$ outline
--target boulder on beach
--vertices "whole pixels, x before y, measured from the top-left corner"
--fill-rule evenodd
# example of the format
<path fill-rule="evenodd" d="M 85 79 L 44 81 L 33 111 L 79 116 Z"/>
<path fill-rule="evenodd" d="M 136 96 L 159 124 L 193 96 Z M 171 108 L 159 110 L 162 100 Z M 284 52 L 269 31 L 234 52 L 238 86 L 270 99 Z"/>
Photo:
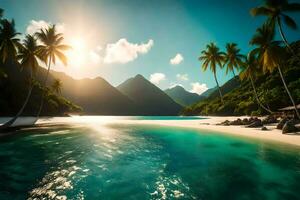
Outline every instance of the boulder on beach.
<path fill-rule="evenodd" d="M 232 125 L 243 125 L 243 123 L 241 119 L 239 117 L 238 119 L 233 121 L 228 124 Z"/>
<path fill-rule="evenodd" d="M 256 119 L 252 121 L 254 122 L 252 122 L 248 125 L 245 127 L 250 128 L 262 127 L 263 125 L 261 120 L 256 118 Z"/>
<path fill-rule="evenodd" d="M 289 133 L 294 133 L 300 130 L 294 125 L 296 125 L 296 121 L 294 120 L 288 120 L 290 121 L 286 121 L 282 129 L 282 134 Z"/>
<path fill-rule="evenodd" d="M 278 121 L 276 117 L 272 115 L 270 115 L 268 116 L 262 120 L 263 125 L 264 124 L 268 124 L 277 123 Z"/>
<path fill-rule="evenodd" d="M 286 118 L 282 118 L 277 125 L 276 129 L 277 128 L 278 129 L 282 129 L 285 124 L 289 119 L 285 117 Z"/>
<path fill-rule="evenodd" d="M 268 128 L 264 126 L 260 129 L 264 131 L 268 130 Z"/>

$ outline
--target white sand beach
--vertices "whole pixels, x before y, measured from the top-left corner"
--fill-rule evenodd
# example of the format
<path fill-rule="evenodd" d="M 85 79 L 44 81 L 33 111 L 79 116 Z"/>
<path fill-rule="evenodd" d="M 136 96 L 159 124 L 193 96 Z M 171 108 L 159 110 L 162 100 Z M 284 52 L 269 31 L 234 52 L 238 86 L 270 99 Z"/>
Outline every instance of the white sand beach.
<path fill-rule="evenodd" d="M 246 128 L 243 126 L 229 126 L 217 125 L 217 124 L 226 120 L 232 121 L 239 118 L 235 116 L 221 117 L 211 116 L 206 119 L 192 120 L 133 120 L 129 118 L 125 117 L 101 116 L 100 118 L 92 116 L 81 116 L 79 117 L 67 117 L 41 118 L 38 122 L 40 125 L 49 123 L 53 124 L 62 123 L 81 123 L 103 125 L 112 124 L 131 124 L 150 125 L 169 126 L 180 127 L 193 128 L 201 130 L 205 130 L 227 134 L 245 137 L 262 140 L 267 140 L 300 146 L 300 134 L 282 134 L 280 129 L 276 129 L 276 124 L 267 125 L 268 130 L 264 131 L 259 128 Z M 7 120 L 9 118 L 1 118 L 0 124 Z M 242 116 L 241 119 L 248 117 L 246 116 Z"/>
<path fill-rule="evenodd" d="M 252 138 L 262 140 L 267 140 L 300 146 L 300 134 L 282 134 L 281 130 L 276 129 L 276 125 L 267 125 L 268 130 L 266 131 L 261 130 L 261 128 L 246 128 L 243 126 L 231 126 L 215 125 L 226 120 L 232 121 L 239 118 L 235 116 L 225 117 L 219 117 L 213 116 L 211 117 L 207 117 L 207 119 L 195 120 L 176 120 L 178 121 L 170 120 L 136 120 L 130 121 L 130 123 L 155 125 L 168 126 L 184 127 L 193 128 L 204 130 L 214 131 L 239 136 Z M 246 116 L 242 117 L 238 117 L 242 119 L 248 117 Z"/>

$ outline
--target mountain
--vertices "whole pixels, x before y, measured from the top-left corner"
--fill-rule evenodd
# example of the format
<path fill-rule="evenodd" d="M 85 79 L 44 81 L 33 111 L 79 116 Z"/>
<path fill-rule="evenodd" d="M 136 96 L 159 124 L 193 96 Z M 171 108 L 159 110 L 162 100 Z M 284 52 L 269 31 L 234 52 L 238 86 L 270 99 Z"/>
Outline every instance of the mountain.
<path fill-rule="evenodd" d="M 221 90 L 223 95 L 227 94 L 228 93 L 234 89 L 240 86 L 241 83 L 238 76 L 236 76 L 229 80 L 221 86 Z M 217 87 L 214 88 L 216 89 L 212 88 L 213 89 L 214 89 L 207 97 L 207 98 L 212 99 L 218 97 L 219 97 L 219 92 Z"/>
<path fill-rule="evenodd" d="M 7 77 L 0 77 L 0 89 L 1 93 L 0 98 L 0 116 L 12 116 L 16 114 L 23 104 L 27 94 L 29 86 L 30 74 L 28 69 L 26 68 L 21 69 L 20 65 L 14 62 L 8 62 L 0 65 L 1 70 L 3 70 L 7 75 Z M 72 112 L 78 112 L 82 109 L 68 100 L 56 94 L 50 90 L 46 90 L 37 82 L 34 87 L 32 91 L 31 96 L 27 105 L 24 110 L 23 115 L 36 115 L 38 111 L 42 96 L 45 92 L 45 98 L 44 105 L 42 110 L 41 115 L 54 116 L 59 116 Z M 43 68 L 41 68 L 37 74 L 37 77 L 43 78 L 47 71 Z"/>
<path fill-rule="evenodd" d="M 137 106 L 139 115 L 177 115 L 183 107 L 178 104 L 171 98 L 165 93 L 146 79 L 141 75 L 136 75 L 136 76 L 127 80 L 118 86 L 117 87 L 118 90 L 128 97 L 133 101 L 134 101 Z"/>
<path fill-rule="evenodd" d="M 77 80 L 65 74 L 60 72 L 56 72 L 52 71 L 51 76 L 49 82 L 53 81 L 54 78 L 57 78 L 61 80 L 63 85 L 62 90 L 62 95 L 73 102 L 81 106 L 85 114 L 110 115 L 134 115 L 136 112 L 136 107 L 133 101 L 119 91 L 105 80 L 99 77 L 92 79 L 86 78 Z"/>
<path fill-rule="evenodd" d="M 176 86 L 165 90 L 164 92 L 174 100 L 174 101 L 183 106 L 187 106 L 197 102 L 204 98 L 195 93 L 193 93 L 186 91 L 183 87 L 179 86 Z"/>
<path fill-rule="evenodd" d="M 215 91 L 217 90 L 217 87 L 213 87 L 215 88 L 210 88 L 208 89 L 200 95 L 200 97 L 204 97 L 205 98 L 209 96 Z"/>

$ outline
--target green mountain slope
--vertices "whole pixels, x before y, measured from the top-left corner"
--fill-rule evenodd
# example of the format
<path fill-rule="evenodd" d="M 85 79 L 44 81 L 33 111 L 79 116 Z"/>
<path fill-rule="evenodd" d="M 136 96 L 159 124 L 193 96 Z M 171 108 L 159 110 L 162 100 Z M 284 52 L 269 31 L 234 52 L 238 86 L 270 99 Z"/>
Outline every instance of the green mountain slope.
<path fill-rule="evenodd" d="M 257 114 L 267 114 L 257 105 L 251 85 L 249 81 L 243 81 L 241 84 L 229 92 L 224 97 L 225 105 L 222 105 L 217 94 L 211 94 L 207 99 L 200 101 L 192 106 L 186 107 L 182 113 L 186 115 L 234 115 Z M 276 111 L 280 108 L 292 105 L 284 88 L 277 69 L 272 72 L 274 73 L 263 75 L 259 75 L 255 81 L 255 84 L 259 97 L 263 104 L 270 108 L 271 110 Z M 297 105 L 300 103 L 300 64 L 299 60 L 290 56 L 282 66 L 283 74 L 294 99 Z M 291 45 L 296 53 L 296 54 L 300 55 L 300 41 Z M 225 84 L 234 85 L 236 84 L 229 83 L 233 81 L 231 80 Z"/>
<path fill-rule="evenodd" d="M 7 75 L 7 78 L 0 78 L 0 88 L 1 92 L 0 99 L 0 116 L 12 116 L 16 114 L 23 103 L 26 97 L 29 85 L 29 71 L 26 69 L 21 70 L 20 65 L 9 63 L 1 64 L 0 68 L 4 70 Z M 46 96 L 42 112 L 41 114 L 49 116 L 56 115 L 62 115 L 68 112 L 77 112 L 82 109 L 76 105 L 72 103 L 68 100 L 47 90 L 47 96 Z M 38 111 L 41 99 L 42 94 L 44 89 L 38 83 L 34 88 L 31 97 L 27 106 L 24 111 L 23 115 L 36 115 Z M 41 71 L 45 71 L 43 68 Z"/>
<path fill-rule="evenodd" d="M 221 86 L 221 90 L 223 95 L 227 94 L 228 93 L 234 89 L 240 86 L 241 83 L 238 76 L 235 77 L 229 80 Z M 207 97 L 207 98 L 212 99 L 219 97 L 219 92 L 216 86 L 215 89 L 212 91 L 211 92 Z"/>
<path fill-rule="evenodd" d="M 174 100 L 174 101 L 183 106 L 187 106 L 195 103 L 196 102 L 201 101 L 199 100 L 204 99 L 204 97 L 200 97 L 198 94 L 189 92 L 184 89 L 183 87 L 179 86 L 175 86 L 175 87 L 164 90 L 164 92 Z"/>
<path fill-rule="evenodd" d="M 200 96 L 206 98 L 212 94 L 213 92 L 217 90 L 217 87 L 213 87 L 215 88 L 210 88 L 201 94 Z"/>
<path fill-rule="evenodd" d="M 141 115 L 177 115 L 182 108 L 183 107 L 173 101 L 170 97 L 157 87 L 151 83 L 141 75 L 138 75 L 133 78 L 128 79 L 117 87 L 117 89 L 127 96 L 133 101 L 134 101 L 138 108 L 138 114 Z"/>

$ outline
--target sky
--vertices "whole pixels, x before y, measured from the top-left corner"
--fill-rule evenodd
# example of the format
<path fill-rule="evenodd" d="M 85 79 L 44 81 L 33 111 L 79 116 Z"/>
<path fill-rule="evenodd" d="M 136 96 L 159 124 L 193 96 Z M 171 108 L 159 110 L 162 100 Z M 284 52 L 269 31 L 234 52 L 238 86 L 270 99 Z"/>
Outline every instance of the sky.
<path fill-rule="evenodd" d="M 265 19 L 264 17 L 253 17 L 248 13 L 251 8 L 263 3 L 259 0 L 118 0 L 6 0 L 0 0 L 0 5 L 5 11 L 5 18 L 14 18 L 17 31 L 23 34 L 32 33 L 50 24 L 56 24 L 58 30 L 64 34 L 66 44 L 70 45 L 74 48 L 66 53 L 69 59 L 69 64 L 65 67 L 60 62 L 51 68 L 57 71 L 62 71 L 75 78 L 93 78 L 99 76 L 116 86 L 139 73 L 162 89 L 166 89 L 175 85 L 182 85 L 186 90 L 199 93 L 216 86 L 213 74 L 209 71 L 203 72 L 198 57 L 208 43 L 215 42 L 223 52 L 227 42 L 236 42 L 241 49 L 242 53 L 246 54 L 251 48 L 248 43 L 255 32 L 256 28 L 260 26 Z M 300 34 L 299 30 L 291 30 L 283 26 L 289 41 L 299 40 Z M 217 70 L 217 76 L 221 85 L 232 77 L 231 73 L 226 75 L 224 70 Z M 300 22 L 300 13 L 290 13 L 296 22 Z M 293 2 L 300 2 L 300 0 L 294 0 Z"/>

